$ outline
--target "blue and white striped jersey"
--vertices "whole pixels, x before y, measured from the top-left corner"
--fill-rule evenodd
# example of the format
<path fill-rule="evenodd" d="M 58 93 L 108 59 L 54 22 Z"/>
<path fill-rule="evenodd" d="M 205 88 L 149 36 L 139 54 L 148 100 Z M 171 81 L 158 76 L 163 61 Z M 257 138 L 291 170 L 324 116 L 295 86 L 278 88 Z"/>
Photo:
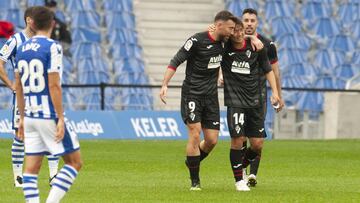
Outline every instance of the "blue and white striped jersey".
<path fill-rule="evenodd" d="M 57 116 L 50 96 L 48 80 L 48 73 L 52 73 L 54 72 L 59 73 L 61 79 L 63 70 L 62 61 L 62 46 L 51 39 L 44 36 L 35 36 L 30 39 L 19 47 L 16 57 L 16 65 L 15 72 L 19 72 L 25 98 L 25 116 L 34 118 L 51 119 L 57 118 Z"/>
<path fill-rule="evenodd" d="M 10 37 L 3 46 L 0 51 L 0 59 L 6 62 L 7 62 L 9 59 L 11 63 L 14 69 L 15 69 L 15 59 L 18 48 L 25 42 L 29 39 L 28 38 L 25 34 L 23 30 L 22 32 L 17 33 Z"/>

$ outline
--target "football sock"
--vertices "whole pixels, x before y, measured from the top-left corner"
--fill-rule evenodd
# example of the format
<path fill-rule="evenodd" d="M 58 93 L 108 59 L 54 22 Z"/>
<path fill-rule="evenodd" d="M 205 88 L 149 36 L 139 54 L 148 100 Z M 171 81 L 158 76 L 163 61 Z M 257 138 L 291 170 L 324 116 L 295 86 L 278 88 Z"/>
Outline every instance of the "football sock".
<path fill-rule="evenodd" d="M 46 203 L 58 203 L 63 198 L 66 193 L 70 188 L 76 178 L 76 177 L 78 173 L 76 169 L 69 165 L 64 165 L 64 166 L 59 172 L 56 176 L 51 189 L 48 197 Z"/>
<path fill-rule="evenodd" d="M 254 161 L 250 163 L 250 174 L 258 175 L 257 174 L 260 162 L 261 156 L 261 154 L 259 154 L 255 159 Z"/>
<path fill-rule="evenodd" d="M 207 153 L 204 151 L 199 147 L 200 153 L 200 162 L 207 157 L 209 153 Z"/>
<path fill-rule="evenodd" d="M 254 151 L 250 148 L 248 148 L 245 152 L 244 159 L 243 157 L 242 167 L 245 168 L 258 156 L 258 153 Z"/>
<path fill-rule="evenodd" d="M 199 177 L 200 161 L 200 156 L 187 156 L 187 163 L 189 164 L 187 164 L 189 171 L 191 180 L 199 181 Z"/>
<path fill-rule="evenodd" d="M 37 183 L 38 175 L 24 173 L 23 176 L 23 190 L 26 202 L 29 203 L 38 203 L 40 202 L 38 186 Z"/>
<path fill-rule="evenodd" d="M 11 150 L 12 160 L 13 170 L 14 178 L 16 179 L 17 176 L 22 176 L 22 171 L 24 159 L 24 143 L 16 138 L 14 138 L 12 146 L 12 152 Z"/>
<path fill-rule="evenodd" d="M 236 182 L 237 182 L 243 179 L 243 175 L 242 168 L 243 151 L 242 150 L 230 149 L 230 160 L 231 166 L 234 176 Z"/>
<path fill-rule="evenodd" d="M 47 156 L 48 160 L 49 172 L 49 176 L 50 178 L 54 177 L 57 173 L 58 171 L 59 157 L 56 157 L 52 155 L 49 155 Z"/>

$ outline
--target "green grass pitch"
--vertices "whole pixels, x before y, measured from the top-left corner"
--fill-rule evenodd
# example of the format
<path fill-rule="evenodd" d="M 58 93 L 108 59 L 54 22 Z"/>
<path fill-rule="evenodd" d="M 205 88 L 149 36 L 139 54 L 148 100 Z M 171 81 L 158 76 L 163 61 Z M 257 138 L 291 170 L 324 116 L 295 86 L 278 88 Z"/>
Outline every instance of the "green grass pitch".
<path fill-rule="evenodd" d="M 96 202 L 106 203 L 113 202 L 252 202 L 360 202 L 360 140 L 308 141 L 266 141 L 258 178 L 258 186 L 249 192 L 236 192 L 229 162 L 229 141 L 220 141 L 212 154 L 201 163 L 200 177 L 203 191 L 189 191 L 189 184 L 188 171 L 184 164 L 185 146 L 186 141 L 115 141 L 82 141 L 81 143 L 84 166 L 73 186 L 63 202 L 89 203 Z M 24 202 L 22 190 L 13 187 L 10 150 L 11 146 L 11 140 L 0 139 L 0 202 Z M 44 203 L 49 190 L 47 162 L 45 160 L 39 179 L 39 187 L 42 201 Z"/>

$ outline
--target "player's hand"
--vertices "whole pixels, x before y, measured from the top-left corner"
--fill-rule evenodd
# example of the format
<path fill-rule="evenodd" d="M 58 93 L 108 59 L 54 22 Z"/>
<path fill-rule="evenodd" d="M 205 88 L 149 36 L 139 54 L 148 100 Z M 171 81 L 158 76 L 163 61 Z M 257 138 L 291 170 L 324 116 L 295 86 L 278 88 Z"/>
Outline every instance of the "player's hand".
<path fill-rule="evenodd" d="M 256 37 L 251 37 L 251 45 L 253 50 L 259 51 L 263 49 L 264 48 L 264 44 Z"/>
<path fill-rule="evenodd" d="M 19 140 L 23 141 L 24 139 L 24 122 L 22 118 L 20 118 L 18 128 L 17 134 L 16 135 Z"/>
<path fill-rule="evenodd" d="M 280 112 L 285 106 L 285 103 L 283 99 L 281 98 L 280 97 L 279 104 L 280 105 L 278 109 L 276 109 L 276 112 Z"/>
<path fill-rule="evenodd" d="M 10 88 L 14 93 L 16 90 L 16 83 L 13 83 L 10 87 Z"/>
<path fill-rule="evenodd" d="M 277 112 L 281 111 L 279 110 L 281 105 L 280 104 L 280 99 L 278 95 L 274 94 L 272 96 L 271 94 L 270 100 L 273 107 L 276 111 Z"/>
<path fill-rule="evenodd" d="M 160 95 L 159 95 L 161 100 L 165 105 L 166 103 L 166 98 L 167 90 L 167 86 L 165 85 L 163 85 L 160 91 Z"/>
<path fill-rule="evenodd" d="M 64 130 L 65 132 L 64 128 L 65 124 L 64 123 L 64 119 L 62 118 L 63 119 L 59 119 L 57 123 L 57 128 L 55 137 L 55 141 L 58 143 L 62 141 L 64 137 Z"/>
<path fill-rule="evenodd" d="M 210 24 L 208 27 L 208 31 L 211 32 L 215 32 L 215 28 L 216 28 L 214 24 Z"/>

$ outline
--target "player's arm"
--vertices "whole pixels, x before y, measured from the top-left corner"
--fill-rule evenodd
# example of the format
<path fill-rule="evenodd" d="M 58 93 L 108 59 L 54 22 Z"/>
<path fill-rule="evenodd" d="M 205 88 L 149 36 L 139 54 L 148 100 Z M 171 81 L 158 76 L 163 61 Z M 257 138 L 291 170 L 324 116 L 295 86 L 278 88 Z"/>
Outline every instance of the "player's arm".
<path fill-rule="evenodd" d="M 15 91 L 15 83 L 14 83 L 9 79 L 5 69 L 5 65 L 8 60 L 14 52 L 16 48 L 16 41 L 14 37 L 11 37 L 3 46 L 0 51 L 0 78 L 4 83 L 7 87 L 8 87 L 13 91 Z"/>
<path fill-rule="evenodd" d="M 55 141 L 59 142 L 63 139 L 64 135 L 64 113 L 62 103 L 62 92 L 60 74 L 62 70 L 62 51 L 61 46 L 54 43 L 51 47 L 50 50 L 51 51 L 50 68 L 47 70 L 48 74 L 48 83 L 50 96 L 56 113 L 58 118 L 57 127 L 57 131 Z"/>
<path fill-rule="evenodd" d="M 24 95 L 19 72 L 15 68 L 15 81 L 17 105 L 20 116 L 18 131 L 17 137 L 21 140 L 25 139 L 24 138 L 24 110 L 25 106 Z"/>
<path fill-rule="evenodd" d="M 160 98 L 165 105 L 166 101 L 167 87 L 171 79 L 175 73 L 178 66 L 188 59 L 195 48 L 197 42 L 197 38 L 191 37 L 186 42 L 183 47 L 181 47 L 174 57 L 171 60 L 164 75 L 164 78 L 162 83 L 162 87 L 159 94 Z"/>
<path fill-rule="evenodd" d="M 274 105 L 278 103 L 280 99 L 279 100 L 279 95 L 278 90 L 276 84 L 275 76 L 273 71 L 270 65 L 267 55 L 266 49 L 264 49 L 260 51 L 258 59 L 260 61 L 258 61 L 260 66 L 266 74 L 266 78 L 268 81 L 270 85 L 272 92 L 271 101 L 272 105 Z"/>
<path fill-rule="evenodd" d="M 251 41 L 251 45 L 253 50 L 259 51 L 263 49 L 264 47 L 264 45 L 260 39 L 259 39 L 254 35 L 245 35 L 245 37 L 244 35 L 245 39 L 250 39 Z"/>
<path fill-rule="evenodd" d="M 278 60 L 276 47 L 274 43 L 275 42 L 271 42 L 268 51 L 268 57 L 273 71 L 275 76 L 277 89 L 278 89 L 280 101 L 280 106 L 278 110 L 280 112 L 285 105 L 284 101 L 282 98 L 281 78 L 281 77 Z"/>

